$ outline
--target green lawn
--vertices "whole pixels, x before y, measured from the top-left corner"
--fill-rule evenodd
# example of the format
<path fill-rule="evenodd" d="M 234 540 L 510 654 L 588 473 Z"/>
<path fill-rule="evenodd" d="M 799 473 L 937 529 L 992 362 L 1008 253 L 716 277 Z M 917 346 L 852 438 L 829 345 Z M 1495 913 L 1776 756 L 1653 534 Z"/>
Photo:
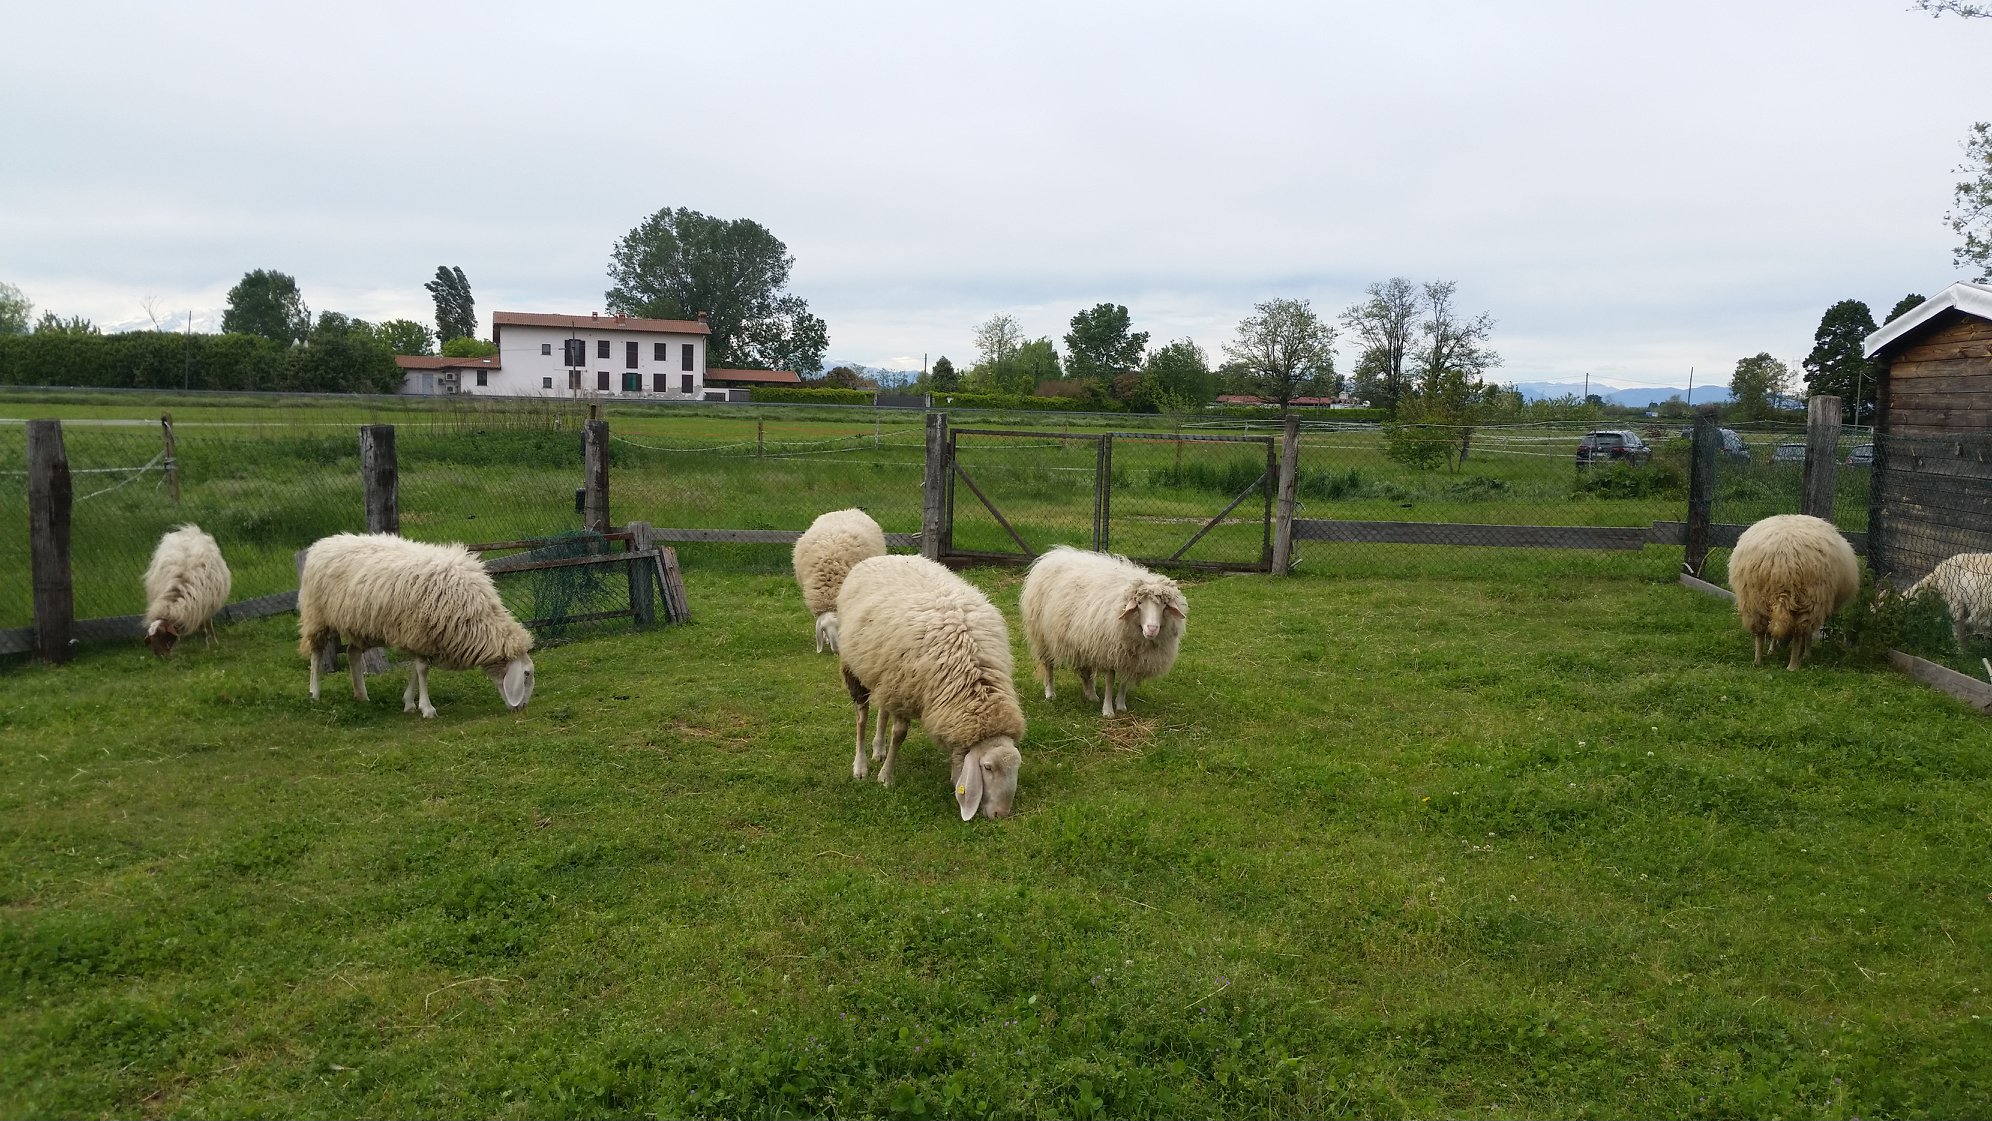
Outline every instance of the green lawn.
<path fill-rule="evenodd" d="M 287 618 L 240 625 L 161 664 L 133 644 L 86 649 L 72 665 L 0 670 L 0 1113 L 9 1116 L 1325 1116 L 1977 1116 L 1992 1108 L 1992 875 L 1992 734 L 1981 717 L 1892 673 L 1824 661 L 1799 673 L 1756 667 L 1729 607 L 1673 585 L 1677 549 L 1627 555 L 1428 550 L 1354 553 L 1324 576 L 1216 578 L 1191 587 L 1191 629 L 1175 674 L 1136 693 L 1131 714 L 1104 726 L 1067 676 L 1052 703 L 1024 688 L 1030 727 L 1016 818 L 964 825 L 954 815 L 942 758 L 916 730 L 892 791 L 849 779 L 849 704 L 788 579 L 690 567 L 695 624 L 544 648 L 531 708 L 510 717 L 480 674 L 435 673 L 436 721 L 399 712 L 400 670 L 376 679 L 371 707 L 337 694 L 312 704 Z M 1017 572 L 971 572 L 1015 622 Z"/>

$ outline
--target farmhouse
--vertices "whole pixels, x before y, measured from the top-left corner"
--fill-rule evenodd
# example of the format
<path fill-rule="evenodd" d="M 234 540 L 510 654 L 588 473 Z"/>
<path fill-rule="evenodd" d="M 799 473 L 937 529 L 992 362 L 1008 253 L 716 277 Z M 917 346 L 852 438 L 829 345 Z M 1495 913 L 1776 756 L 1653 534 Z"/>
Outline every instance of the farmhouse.
<path fill-rule="evenodd" d="M 496 357 L 470 358 L 418 355 L 397 355 L 395 360 L 404 375 L 400 393 L 418 395 L 443 395 L 463 393 L 489 393 L 493 374 L 500 368 Z"/>
<path fill-rule="evenodd" d="M 1956 552 L 1992 551 L 1992 287 L 1960 281 L 1888 323 L 1867 338 L 1864 351 L 1879 369 L 1868 553 L 1877 571 L 1913 580 Z"/>
<path fill-rule="evenodd" d="M 755 386 L 785 387 L 800 387 L 802 381 L 796 371 L 711 368 L 706 371 L 704 399 L 722 401 L 746 401 Z"/>
<path fill-rule="evenodd" d="M 704 395 L 709 327 L 702 313 L 698 320 L 669 320 L 619 316 L 550 314 L 498 311 L 492 317 L 492 338 L 499 348 L 498 364 L 475 390 L 463 386 L 459 391 L 514 396 L 569 397 L 625 397 L 674 400 L 702 400 Z"/>

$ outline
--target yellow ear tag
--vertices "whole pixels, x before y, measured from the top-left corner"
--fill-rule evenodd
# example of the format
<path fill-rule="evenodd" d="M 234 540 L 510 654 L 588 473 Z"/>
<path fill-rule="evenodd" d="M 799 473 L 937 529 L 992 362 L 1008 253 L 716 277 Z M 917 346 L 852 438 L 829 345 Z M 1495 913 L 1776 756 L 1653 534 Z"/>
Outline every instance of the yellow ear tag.
<path fill-rule="evenodd" d="M 965 784 L 958 784 L 956 788 L 956 792 L 958 796 L 965 796 L 966 790 Z"/>

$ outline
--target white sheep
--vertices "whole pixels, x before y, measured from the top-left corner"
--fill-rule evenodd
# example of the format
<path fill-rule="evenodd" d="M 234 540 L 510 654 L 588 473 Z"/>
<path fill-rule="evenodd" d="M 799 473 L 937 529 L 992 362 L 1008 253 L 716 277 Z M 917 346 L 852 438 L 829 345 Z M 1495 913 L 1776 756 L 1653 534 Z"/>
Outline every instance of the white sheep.
<path fill-rule="evenodd" d="M 1954 636 L 1960 647 L 1971 634 L 1992 636 L 1992 553 L 1960 553 L 1941 561 L 1931 572 L 1911 586 L 1905 594 L 1912 597 L 1926 590 L 1934 590 L 1944 599 L 1952 618 Z"/>
<path fill-rule="evenodd" d="M 843 679 L 856 707 L 856 748 L 851 772 L 856 779 L 866 778 L 865 729 L 870 704 L 879 706 L 879 726 L 871 758 L 883 758 L 878 781 L 891 784 L 897 751 L 912 719 L 918 718 L 936 743 L 950 751 L 950 775 L 962 820 L 1006 817 L 1012 812 L 1022 758 L 1018 746 L 1026 727 L 1014 685 L 1012 653 L 1004 617 L 980 591 L 939 564 L 916 555 L 872 557 L 851 567 L 836 604 L 841 623 L 840 659 Z"/>
<path fill-rule="evenodd" d="M 168 656 L 179 638 L 205 628 L 210 644 L 213 639 L 213 618 L 226 604 L 231 587 L 231 574 L 213 537 L 192 524 L 184 524 L 161 536 L 143 578 L 148 605 L 143 621 L 145 642 L 157 656 Z"/>
<path fill-rule="evenodd" d="M 1760 520 L 1743 531 L 1729 559 L 1728 572 L 1739 615 L 1754 639 L 1755 663 L 1761 665 L 1767 637 L 1773 649 L 1780 640 L 1791 643 L 1787 670 L 1797 670 L 1827 618 L 1854 599 L 1860 584 L 1858 562 L 1851 546 L 1831 523 L 1809 515 L 1777 515 Z"/>
<path fill-rule="evenodd" d="M 419 544 L 391 534 L 341 534 L 321 539 L 309 548 L 301 573 L 298 603 L 301 652 L 311 660 L 311 696 L 319 698 L 321 667 L 330 670 L 342 635 L 346 641 L 355 699 L 368 701 L 360 660 L 363 650 L 390 645 L 410 654 L 415 666 L 404 694 L 404 711 L 435 717 L 427 689 L 427 670 L 432 663 L 446 669 L 482 669 L 497 686 L 509 710 L 524 709 L 534 689 L 533 638 L 502 604 L 492 579 L 477 556 L 461 544 Z"/>
<path fill-rule="evenodd" d="M 1021 592 L 1020 605 L 1026 635 L 1048 700 L 1054 696 L 1054 669 L 1068 665 L 1078 671 L 1084 695 L 1090 701 L 1099 699 L 1104 718 L 1127 709 L 1127 693 L 1133 685 L 1165 675 L 1174 663 L 1186 625 L 1187 601 L 1176 582 L 1120 557 L 1058 546 L 1038 558 L 1031 566 Z M 1103 693 L 1095 697 L 1094 674 L 1102 675 Z"/>
<path fill-rule="evenodd" d="M 882 527 L 861 509 L 852 508 L 825 513 L 816 518 L 795 544 L 793 556 L 794 573 L 808 610 L 815 616 L 816 650 L 819 654 L 827 647 L 834 652 L 838 649 L 837 598 L 849 569 L 859 561 L 887 553 Z"/>

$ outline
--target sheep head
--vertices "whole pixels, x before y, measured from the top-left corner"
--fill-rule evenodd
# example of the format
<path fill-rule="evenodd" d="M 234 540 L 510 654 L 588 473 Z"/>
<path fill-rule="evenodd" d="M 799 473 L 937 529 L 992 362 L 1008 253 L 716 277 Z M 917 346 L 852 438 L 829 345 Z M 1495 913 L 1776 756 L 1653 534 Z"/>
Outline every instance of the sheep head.
<path fill-rule="evenodd" d="M 173 649 L 179 636 L 172 626 L 164 620 L 156 619 L 149 624 L 143 640 L 155 655 L 162 658 L 168 656 Z"/>
<path fill-rule="evenodd" d="M 498 688 L 509 711 L 523 711 L 530 699 L 534 689 L 534 664 L 530 655 L 522 655 L 508 661 L 502 666 L 484 666 L 484 671 Z"/>
<path fill-rule="evenodd" d="M 1021 754 L 1011 736 L 999 735 L 986 738 L 970 747 L 955 764 L 955 792 L 962 821 L 970 821 L 979 814 L 992 820 L 1011 816 L 1021 764 Z"/>
<path fill-rule="evenodd" d="M 1166 577 L 1150 575 L 1134 582 L 1129 589 L 1120 614 L 1121 619 L 1137 618 L 1143 638 L 1154 639 L 1160 635 L 1168 619 L 1180 621 L 1186 618 L 1187 602 L 1176 582 Z"/>

